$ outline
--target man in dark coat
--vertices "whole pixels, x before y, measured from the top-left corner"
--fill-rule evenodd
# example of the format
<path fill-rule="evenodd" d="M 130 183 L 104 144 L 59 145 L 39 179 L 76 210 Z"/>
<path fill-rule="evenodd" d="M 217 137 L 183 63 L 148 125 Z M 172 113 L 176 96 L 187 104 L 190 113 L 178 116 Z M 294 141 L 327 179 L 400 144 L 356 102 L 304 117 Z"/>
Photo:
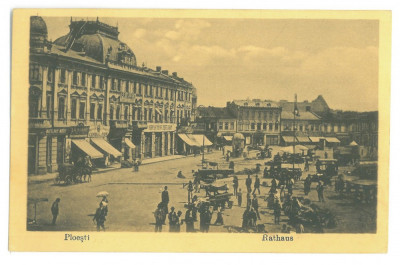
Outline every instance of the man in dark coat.
<path fill-rule="evenodd" d="M 249 174 L 246 180 L 246 185 L 248 194 L 249 193 L 251 193 L 251 188 L 252 180 L 250 176 Z"/>
<path fill-rule="evenodd" d="M 57 198 L 53 203 L 51 209 L 51 210 L 53 217 L 52 221 L 52 225 L 55 225 L 56 224 L 56 220 L 58 216 L 59 212 L 59 206 L 60 198 Z"/>
<path fill-rule="evenodd" d="M 176 215 L 175 208 L 173 207 L 171 207 L 171 211 L 168 215 L 169 223 L 169 232 L 175 232 L 178 220 L 177 213 Z"/>
<path fill-rule="evenodd" d="M 186 228 L 186 232 L 195 232 L 194 229 L 194 224 L 193 213 L 192 206 L 189 206 L 188 210 L 186 211 L 185 218 Z"/>
<path fill-rule="evenodd" d="M 260 217 L 259 210 L 258 212 L 259 207 L 258 200 L 255 193 L 254 195 L 253 193 L 253 197 L 251 205 L 256 213 L 257 214 L 257 218 L 260 220 L 261 220 Z"/>
<path fill-rule="evenodd" d="M 162 228 L 164 216 L 165 216 L 163 210 L 163 206 L 161 202 L 160 204 L 158 204 L 157 208 L 154 213 L 155 221 L 155 232 L 162 232 Z"/>
<path fill-rule="evenodd" d="M 194 189 L 193 188 L 193 184 L 191 180 L 190 180 L 188 184 L 188 189 L 187 187 L 188 193 L 188 203 L 191 203 L 192 201 L 192 194 Z"/>
<path fill-rule="evenodd" d="M 324 202 L 324 196 L 323 191 L 324 193 L 324 187 L 321 181 L 319 182 L 318 183 L 318 184 L 316 188 L 318 194 L 318 198 L 319 202 Z"/>
<path fill-rule="evenodd" d="M 101 203 L 99 209 L 98 207 L 94 216 L 93 221 L 95 220 L 96 222 L 97 227 L 97 231 L 100 231 L 100 227 L 104 229 L 102 230 L 105 231 L 105 228 L 104 223 L 106 219 L 105 210 L 105 204 Z"/>
<path fill-rule="evenodd" d="M 164 191 L 162 192 L 161 201 L 163 208 L 164 217 L 163 218 L 163 224 L 165 224 L 166 215 L 168 214 L 168 209 L 169 197 L 168 188 L 166 185 L 164 188 Z"/>
<path fill-rule="evenodd" d="M 254 188 L 253 193 L 254 195 L 257 189 L 258 191 L 259 196 L 260 194 L 260 180 L 257 174 L 256 177 L 254 184 Z"/>
<path fill-rule="evenodd" d="M 234 196 L 238 197 L 236 196 L 238 196 L 237 191 L 238 191 L 238 187 L 239 183 L 238 185 L 238 180 L 237 176 L 234 176 L 233 178 L 233 182 Z"/>
<path fill-rule="evenodd" d="M 275 224 L 279 224 L 280 222 L 281 211 L 282 209 L 280 202 L 277 200 L 275 200 L 274 207 L 274 222 Z"/>
<path fill-rule="evenodd" d="M 310 193 L 311 187 L 312 180 L 310 175 L 308 175 L 306 179 L 304 181 L 304 191 L 305 195 L 308 195 L 309 191 Z"/>

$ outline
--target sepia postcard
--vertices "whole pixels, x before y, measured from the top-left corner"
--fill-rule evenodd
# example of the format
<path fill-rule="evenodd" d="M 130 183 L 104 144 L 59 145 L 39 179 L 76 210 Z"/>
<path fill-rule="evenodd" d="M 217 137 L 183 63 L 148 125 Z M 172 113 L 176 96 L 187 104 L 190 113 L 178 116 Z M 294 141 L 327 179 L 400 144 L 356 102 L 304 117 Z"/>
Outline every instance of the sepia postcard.
<path fill-rule="evenodd" d="M 10 176 L 9 251 L 193 252 L 380 253 L 387 251 L 388 228 L 391 11 L 294 11 L 260 10 L 140 10 L 64 9 L 15 9 L 12 20 L 11 155 Z"/>

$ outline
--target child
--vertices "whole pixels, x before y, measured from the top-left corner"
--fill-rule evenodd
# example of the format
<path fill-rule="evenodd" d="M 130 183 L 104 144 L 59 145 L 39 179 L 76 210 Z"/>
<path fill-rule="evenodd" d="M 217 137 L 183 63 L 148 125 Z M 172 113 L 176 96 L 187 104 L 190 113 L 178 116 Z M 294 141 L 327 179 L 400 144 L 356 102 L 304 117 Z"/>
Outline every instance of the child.
<path fill-rule="evenodd" d="M 238 198 L 238 206 L 241 207 L 242 201 L 242 193 L 240 187 L 239 190 L 237 194 Z"/>

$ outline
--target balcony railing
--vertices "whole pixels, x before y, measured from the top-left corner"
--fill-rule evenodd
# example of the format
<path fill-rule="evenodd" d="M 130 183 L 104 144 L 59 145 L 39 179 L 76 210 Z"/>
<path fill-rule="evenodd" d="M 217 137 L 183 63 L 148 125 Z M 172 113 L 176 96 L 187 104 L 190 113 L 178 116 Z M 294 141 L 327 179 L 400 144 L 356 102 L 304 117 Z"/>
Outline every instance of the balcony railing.
<path fill-rule="evenodd" d="M 29 118 L 29 127 L 32 128 L 50 128 L 51 126 L 51 120 L 47 118 Z"/>

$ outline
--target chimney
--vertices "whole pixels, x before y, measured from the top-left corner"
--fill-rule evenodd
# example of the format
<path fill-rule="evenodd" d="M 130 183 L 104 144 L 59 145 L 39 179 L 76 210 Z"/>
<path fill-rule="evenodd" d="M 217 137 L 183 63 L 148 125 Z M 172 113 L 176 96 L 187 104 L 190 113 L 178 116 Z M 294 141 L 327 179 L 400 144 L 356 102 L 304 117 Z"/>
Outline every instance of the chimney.
<path fill-rule="evenodd" d="M 168 70 L 162 70 L 161 72 L 166 75 L 168 75 Z M 160 68 L 160 70 L 161 70 L 161 69 Z"/>
<path fill-rule="evenodd" d="M 172 75 L 175 77 L 177 77 L 177 72 L 173 72 Z"/>
<path fill-rule="evenodd" d="M 156 66 L 156 70 L 157 72 L 161 72 L 162 69 L 161 66 Z"/>

